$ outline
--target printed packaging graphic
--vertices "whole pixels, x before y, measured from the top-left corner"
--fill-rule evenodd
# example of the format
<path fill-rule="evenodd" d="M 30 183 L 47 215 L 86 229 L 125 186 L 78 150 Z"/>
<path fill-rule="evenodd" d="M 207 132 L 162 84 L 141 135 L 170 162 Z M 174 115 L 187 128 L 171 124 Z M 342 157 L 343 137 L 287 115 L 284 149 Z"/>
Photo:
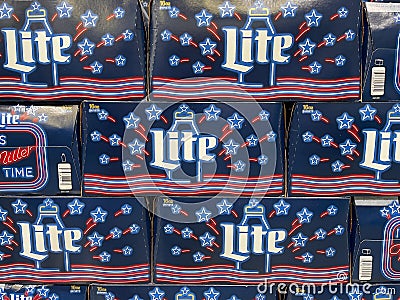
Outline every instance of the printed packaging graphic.
<path fill-rule="evenodd" d="M 78 106 L 62 106 L 58 107 L 50 106 L 22 105 L 18 104 L 13 106 L 0 106 L 0 193 L 5 196 L 14 194 L 25 195 L 44 194 L 48 195 L 69 194 L 73 195 L 81 193 L 81 180 L 77 133 L 77 126 Z"/>
<path fill-rule="evenodd" d="M 356 215 L 357 219 L 356 236 L 354 251 L 354 262 L 352 278 L 353 282 L 370 282 L 374 283 L 393 282 L 398 281 L 400 277 L 399 244 L 399 238 L 400 206 L 396 197 L 396 200 L 356 200 Z"/>
<path fill-rule="evenodd" d="M 399 66 L 400 46 L 400 3 L 364 3 L 364 9 L 366 13 L 367 20 L 365 29 L 368 38 L 365 46 L 366 50 L 365 67 L 365 73 L 363 87 L 363 100 L 369 101 L 373 100 L 377 101 L 382 100 L 396 100 L 400 99 L 400 70 Z"/>
<path fill-rule="evenodd" d="M 150 271 L 149 262 L 149 243 L 148 234 L 149 222 L 147 212 L 135 198 L 15 198 L 2 198 L 0 208 L 0 266 L 2 270 L 0 274 L 0 282 L 9 282 L 18 283 L 29 282 L 73 284 L 80 283 L 144 283 L 149 282 Z"/>
<path fill-rule="evenodd" d="M 347 282 L 349 275 L 348 238 L 348 226 L 349 200 L 344 198 L 317 199 L 303 198 L 266 198 L 259 200 L 252 198 L 207 198 L 179 198 L 175 200 L 162 197 L 158 199 L 156 214 L 155 252 L 155 283 L 169 283 L 202 284 L 209 283 L 254 284 L 280 282 L 288 282 L 322 284 L 340 282 Z"/>
<path fill-rule="evenodd" d="M 106 195 L 121 196 L 134 194 L 146 196 L 153 195 L 173 195 L 178 196 L 198 194 L 209 195 L 221 194 L 228 195 L 283 195 L 283 138 L 282 105 L 278 103 L 235 102 L 231 103 L 211 103 L 133 102 L 119 103 L 86 101 L 83 105 L 83 133 L 84 195 Z"/>
<path fill-rule="evenodd" d="M 256 286 L 190 286 L 168 285 L 156 286 L 152 285 L 118 286 L 104 286 L 92 285 L 90 287 L 89 298 L 92 300 L 112 300 L 116 299 L 123 300 L 162 300 L 166 299 L 183 300 L 194 300 L 198 299 L 211 300 L 225 299 L 229 300 L 250 299 L 260 300 L 273 299 L 278 299 L 275 293 L 268 290 L 263 293 L 258 292 Z"/>
<path fill-rule="evenodd" d="M 47 100 L 86 98 L 105 99 L 144 98 L 144 36 L 141 15 L 137 0 L 119 1 L 121 0 L 93 1 L 86 2 L 66 0 L 52 1 L 48 0 L 36 1 L 25 1 L 7 0 L 0 5 L 0 28 L 1 32 L 0 53 L 0 97 Z"/>
<path fill-rule="evenodd" d="M 343 290 L 342 291 L 340 286 L 333 286 L 327 287 L 323 290 L 314 290 L 301 289 L 296 292 L 293 289 L 287 296 L 286 300 L 314 300 L 319 299 L 342 300 L 346 299 L 351 300 L 358 300 L 362 299 L 367 300 L 394 300 L 400 297 L 400 285 L 377 285 L 361 286 L 354 284 L 355 285 L 342 286 Z"/>
<path fill-rule="evenodd" d="M 0 287 L 0 297 L 5 300 L 28 300 L 39 299 L 62 300 L 85 300 L 86 298 L 87 287 L 76 285 L 68 286 L 58 285 L 54 286 L 50 285 L 26 285 L 24 286 L 19 284 L 13 285 L 8 285 L 2 284 Z"/>
<path fill-rule="evenodd" d="M 384 103 L 338 103 L 298 104 L 293 114 L 289 137 L 289 195 L 312 195 L 317 196 L 326 195 L 378 195 L 382 196 L 399 195 L 400 187 L 398 176 L 399 172 L 400 152 L 399 142 L 400 104 L 388 102 Z"/>
<path fill-rule="evenodd" d="M 360 1 L 352 0 L 337 0 L 329 3 L 315 0 L 299 1 L 294 0 L 214 1 L 205 3 L 196 1 L 166 1 L 158 0 L 153 3 L 151 19 L 151 28 L 150 71 L 152 91 L 154 98 L 177 100 L 217 98 L 222 97 L 240 100 L 244 97 L 251 96 L 258 100 L 312 100 L 356 100 L 360 98 L 359 35 L 361 8 Z"/>

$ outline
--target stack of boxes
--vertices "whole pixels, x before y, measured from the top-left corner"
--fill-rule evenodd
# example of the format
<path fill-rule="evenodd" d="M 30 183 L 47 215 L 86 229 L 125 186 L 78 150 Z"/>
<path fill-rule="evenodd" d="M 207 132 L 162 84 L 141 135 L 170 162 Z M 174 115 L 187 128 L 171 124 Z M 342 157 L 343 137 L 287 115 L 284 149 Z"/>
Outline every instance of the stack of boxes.
<path fill-rule="evenodd" d="M 397 299 L 400 295 L 400 255 L 398 220 L 400 216 L 398 166 L 400 159 L 400 113 L 398 72 L 400 5 L 395 3 L 362 3 L 358 0 L 316 1 L 235 1 L 206 2 L 190 1 L 46 1 L 14 1 L 0 3 L 0 96 L 3 101 L 0 110 L 0 299 L 18 300 L 61 299 L 191 300 L 334 299 Z"/>

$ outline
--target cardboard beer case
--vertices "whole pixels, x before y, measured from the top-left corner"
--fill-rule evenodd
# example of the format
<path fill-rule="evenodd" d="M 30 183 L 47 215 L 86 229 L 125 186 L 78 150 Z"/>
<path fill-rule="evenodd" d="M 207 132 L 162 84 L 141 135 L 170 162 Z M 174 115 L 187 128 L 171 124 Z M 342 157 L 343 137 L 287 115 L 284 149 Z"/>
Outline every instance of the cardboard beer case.
<path fill-rule="evenodd" d="M 288 179 L 289 183 L 288 190 L 289 194 L 295 196 L 303 195 L 314 196 L 364 195 L 379 196 L 399 195 L 400 187 L 398 178 L 400 157 L 399 137 L 400 113 L 400 104 L 395 102 L 378 102 L 376 103 L 319 103 L 299 104 L 295 106 L 292 116 L 289 136 Z"/>
<path fill-rule="evenodd" d="M 186 102 L 182 103 L 160 102 L 126 102 L 122 103 L 85 101 L 82 106 L 83 116 L 83 169 L 84 175 L 83 194 L 92 196 L 104 195 L 121 196 L 134 194 L 143 196 L 160 195 L 173 195 L 180 196 L 197 194 L 210 195 L 222 194 L 227 195 L 283 195 L 284 180 L 283 159 L 283 141 L 284 137 L 282 111 L 282 105 L 278 103 L 234 102 L 228 103 Z"/>
<path fill-rule="evenodd" d="M 333 101 L 342 100 L 353 101 L 360 98 L 360 68 L 359 39 L 361 2 L 354 0 L 338 0 L 330 3 L 312 0 L 296 2 L 283 0 L 251 1 L 223 0 L 204 3 L 196 1 L 157 0 L 153 2 L 151 14 L 150 45 L 150 62 L 149 71 L 152 96 L 156 99 L 181 100 L 194 99 L 215 99 L 220 98 L 240 100 L 251 99 L 266 101 Z"/>
<path fill-rule="evenodd" d="M 256 285 L 266 282 L 267 284 L 280 282 L 319 285 L 343 281 L 347 282 L 349 277 L 348 217 L 349 211 L 349 199 L 341 198 L 265 198 L 261 199 L 249 198 L 179 198 L 175 199 L 160 197 L 156 202 L 154 261 L 155 271 L 154 279 L 156 283 L 176 284 L 183 282 L 187 284 L 243 284 Z"/>
<path fill-rule="evenodd" d="M 365 55 L 363 62 L 364 67 L 365 65 L 362 97 L 364 101 L 392 101 L 400 99 L 400 79 L 399 74 L 400 37 L 399 33 L 400 15 L 400 3 L 386 3 L 390 1 L 384 1 L 380 3 L 370 2 L 363 4 L 366 17 L 365 32 L 366 39 L 364 47 Z"/>
<path fill-rule="evenodd" d="M 35 104 L 24 105 L 17 104 L 13 105 L 0 105 L 0 194 L 5 195 L 57 195 L 62 194 L 79 195 L 81 190 L 81 179 L 80 160 L 78 148 L 78 106 L 39 106 Z"/>
<path fill-rule="evenodd" d="M 400 207 L 397 197 L 392 199 L 387 198 L 383 199 L 376 198 L 368 199 L 356 198 L 355 205 L 355 237 L 353 259 L 353 268 L 352 281 L 364 283 L 394 283 L 398 280 L 400 275 L 399 248 L 399 232 L 398 227 Z"/>
<path fill-rule="evenodd" d="M 73 285 L 70 286 L 66 285 L 23 285 L 17 284 L 13 285 L 7 284 L 0 284 L 0 295 L 3 299 L 14 300 L 28 300 L 39 299 L 62 300 L 83 300 L 87 299 L 87 286 Z"/>
<path fill-rule="evenodd" d="M 273 299 L 277 299 L 277 295 L 275 289 L 269 289 L 258 291 L 257 286 L 231 286 L 223 285 L 209 286 L 203 285 L 199 286 L 171 285 L 136 285 L 132 286 L 126 285 L 121 286 L 103 285 L 91 285 L 89 291 L 89 300 L 112 300 L 116 299 L 123 300 L 161 300 L 165 299 L 186 300 L 192 300 L 201 299 L 208 300 L 225 299 L 229 300 L 250 299 L 260 300 Z"/>
<path fill-rule="evenodd" d="M 0 267 L 2 271 L 0 275 L 0 282 L 7 283 L 75 284 L 80 283 L 146 283 L 150 281 L 150 240 L 149 236 L 150 224 L 147 210 L 142 206 L 144 200 L 129 198 L 25 198 L 0 198 Z"/>
<path fill-rule="evenodd" d="M 37 1 L 23 1 L 9 0 L 0 4 L 0 29 L 1 33 L 0 52 L 0 98 L 10 98 L 58 101 L 77 98 L 110 99 L 116 100 L 137 98 L 142 99 L 145 94 L 145 50 L 143 21 L 138 0 L 84 1 L 86 2 L 45 0 Z"/>

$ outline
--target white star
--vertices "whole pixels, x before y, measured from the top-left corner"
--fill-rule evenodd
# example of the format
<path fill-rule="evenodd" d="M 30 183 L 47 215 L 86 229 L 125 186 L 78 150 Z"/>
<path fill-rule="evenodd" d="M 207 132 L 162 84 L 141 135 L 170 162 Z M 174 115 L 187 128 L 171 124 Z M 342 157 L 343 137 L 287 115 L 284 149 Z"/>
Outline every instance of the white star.
<path fill-rule="evenodd" d="M 53 293 L 49 298 L 51 300 L 58 300 L 59 298 L 57 294 Z"/>
<path fill-rule="evenodd" d="M 232 206 L 234 205 L 230 203 L 230 202 L 225 199 L 221 199 L 223 200 L 216 205 L 219 210 L 219 214 L 230 214 Z"/>
<path fill-rule="evenodd" d="M 194 74 L 201 74 L 205 71 L 204 70 L 205 65 L 199 61 L 196 62 L 196 63 L 192 65 L 192 67 Z"/>
<path fill-rule="evenodd" d="M 123 120 L 125 124 L 125 128 L 128 129 L 134 128 L 135 129 L 139 126 L 140 118 L 141 117 L 137 117 L 133 112 L 130 112 L 127 116 L 123 117 Z"/>
<path fill-rule="evenodd" d="M 308 37 L 304 42 L 299 44 L 299 46 L 302 50 L 301 54 L 302 56 L 307 55 L 313 55 L 314 49 L 316 46 L 316 44 L 309 39 Z"/>
<path fill-rule="evenodd" d="M 115 16 L 116 19 L 120 19 L 124 17 L 123 16 L 125 15 L 125 10 L 123 8 L 119 7 L 117 7 L 113 12 Z"/>
<path fill-rule="evenodd" d="M 391 214 L 399 214 L 400 212 L 400 204 L 399 206 L 398 202 L 394 201 L 388 206 L 391 210 Z"/>
<path fill-rule="evenodd" d="M 126 62 L 126 58 L 122 55 L 117 55 L 119 56 L 115 57 L 115 62 L 116 66 L 121 66 L 119 67 L 125 66 Z"/>
<path fill-rule="evenodd" d="M 65 1 L 63 1 L 63 2 L 55 8 L 58 10 L 59 18 L 70 18 L 71 16 L 71 12 L 73 9 L 74 8 Z"/>
<path fill-rule="evenodd" d="M 226 150 L 226 154 L 229 155 L 236 155 L 237 153 L 237 149 L 239 146 L 239 144 L 236 144 L 234 140 L 232 139 L 230 139 L 227 144 L 224 144 L 223 147 Z"/>
<path fill-rule="evenodd" d="M 104 46 L 112 46 L 114 44 L 114 40 L 115 40 L 113 36 L 110 34 L 108 33 L 104 35 L 103 34 L 102 39 L 104 43 Z"/>
<path fill-rule="evenodd" d="M 206 38 L 203 42 L 199 43 L 199 45 L 202 50 L 202 55 L 204 56 L 208 55 L 212 55 L 214 54 L 214 50 L 217 46 L 218 45 L 209 38 Z"/>
<path fill-rule="evenodd" d="M 88 38 L 84 38 L 82 42 L 78 43 L 79 50 L 80 48 L 81 50 L 81 56 L 88 55 L 92 55 L 93 53 L 93 51 L 96 45 L 89 40 Z"/>
<path fill-rule="evenodd" d="M 121 141 L 121 137 L 116 134 L 113 134 L 113 135 L 109 137 L 109 142 L 111 146 L 116 147 L 114 146 L 119 146 Z"/>
<path fill-rule="evenodd" d="M 103 66 L 100 62 L 96 61 L 91 64 L 90 65 L 93 74 L 101 74 L 102 72 Z"/>
<path fill-rule="evenodd" d="M 212 18 L 212 15 L 208 13 L 205 9 L 202 9 L 200 13 L 196 14 L 195 17 L 197 20 L 197 26 L 200 27 L 205 26 L 209 26 Z"/>
<path fill-rule="evenodd" d="M 355 119 L 346 112 L 345 112 L 340 116 L 336 118 L 336 119 L 338 126 L 339 130 L 347 129 L 351 129 L 352 125 Z"/>
<path fill-rule="evenodd" d="M 81 15 L 81 19 L 83 23 L 83 26 L 88 28 L 97 26 L 96 25 L 96 23 L 98 19 L 98 15 L 94 14 L 91 10 L 88 10 L 84 13 L 86 14 Z"/>
<path fill-rule="evenodd" d="M 48 116 L 45 114 L 43 113 L 38 116 L 39 122 L 47 122 Z"/>
<path fill-rule="evenodd" d="M 206 300 L 218 300 L 220 295 L 220 292 L 215 289 L 212 287 L 211 286 L 208 290 L 203 293 L 203 294 L 206 298 Z"/>
<path fill-rule="evenodd" d="M 145 113 L 147 114 L 147 117 L 149 121 L 155 120 L 159 120 L 160 118 L 161 112 L 162 114 L 162 109 L 161 109 L 154 104 L 152 104 L 149 108 L 145 109 Z"/>
<path fill-rule="evenodd" d="M 284 11 L 283 16 L 284 18 L 289 17 L 295 17 L 296 11 L 296 9 L 299 7 L 294 4 L 293 5 L 290 1 L 288 2 L 287 2 L 286 6 L 281 6 L 281 9 Z"/>
<path fill-rule="evenodd" d="M 195 214 L 196 214 L 198 218 L 197 221 L 200 222 L 208 222 L 212 213 L 209 211 L 204 207 L 202 207 L 200 211 L 196 211 Z"/>
<path fill-rule="evenodd" d="M 139 140 L 135 138 L 132 142 L 128 144 L 128 146 L 132 155 L 137 154 L 142 154 L 143 148 L 144 150 L 145 145 L 144 143 L 140 143 L 140 141 Z"/>
<path fill-rule="evenodd" d="M 208 108 L 204 109 L 204 112 L 206 116 L 206 120 L 208 121 L 212 120 L 217 121 L 219 117 L 220 112 L 221 114 L 221 109 L 217 108 L 214 104 L 211 104 Z"/>
<path fill-rule="evenodd" d="M 236 128 L 237 129 L 241 129 L 242 127 L 243 121 L 244 123 L 244 118 L 242 118 L 239 114 L 235 112 L 232 116 L 227 118 L 228 123 L 229 122 L 231 130 L 232 129 Z"/>
<path fill-rule="evenodd" d="M 193 258 L 194 262 L 202 262 L 203 260 L 204 255 L 200 252 L 195 252 L 197 253 L 193 254 Z"/>
<path fill-rule="evenodd" d="M 13 11 L 13 7 L 9 6 L 5 1 L 0 9 L 0 19 L 4 19 L 5 18 L 10 19 Z"/>
<path fill-rule="evenodd" d="M 235 8 L 236 7 L 229 2 L 230 1 L 225 1 L 220 7 L 219 5 L 220 14 L 221 18 L 224 18 L 233 17 Z"/>
<path fill-rule="evenodd" d="M 302 254 L 303 259 L 303 263 L 311 263 L 313 259 L 313 255 L 312 255 L 308 252 L 306 252 L 303 256 Z"/>
<path fill-rule="evenodd" d="M 111 255 L 105 251 L 103 252 L 99 255 L 101 259 L 101 262 L 109 262 L 111 258 Z"/>
<path fill-rule="evenodd" d="M 321 22 L 322 15 L 318 13 L 315 9 L 312 9 L 309 13 L 305 15 L 305 18 L 308 20 L 307 23 L 309 27 L 318 27 L 320 24 L 320 20 Z"/>
<path fill-rule="evenodd" d="M 243 161 L 239 160 L 233 164 L 235 168 L 234 167 L 235 172 L 240 172 L 244 171 L 244 170 L 246 166 L 246 165 Z"/>

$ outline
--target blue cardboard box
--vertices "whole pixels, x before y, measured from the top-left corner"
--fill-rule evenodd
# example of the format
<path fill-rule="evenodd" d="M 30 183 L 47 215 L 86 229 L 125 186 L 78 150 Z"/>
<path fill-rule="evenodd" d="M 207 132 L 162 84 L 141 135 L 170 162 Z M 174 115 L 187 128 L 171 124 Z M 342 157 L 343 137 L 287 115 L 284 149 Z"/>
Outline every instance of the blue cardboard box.
<path fill-rule="evenodd" d="M 183 1 L 173 0 L 169 1 L 154 1 L 151 14 L 150 51 L 150 70 L 152 95 L 157 99 L 183 100 L 192 99 L 213 99 L 220 98 L 241 100 L 246 99 L 253 99 L 268 101 L 286 100 L 299 101 L 303 100 L 312 101 L 356 100 L 360 98 L 360 73 L 359 36 L 361 2 L 356 0 L 339 0 L 327 2 L 311 0 L 303 1 L 252 1 L 224 0 L 205 3 L 187 0 Z"/>
<path fill-rule="evenodd" d="M 289 185 L 288 189 L 290 195 L 330 196 L 345 195 L 376 195 L 380 196 L 399 195 L 400 185 L 398 180 L 400 155 L 398 141 L 400 118 L 400 104 L 393 102 L 383 102 L 379 103 L 313 103 L 296 105 L 292 117 L 289 138 L 289 150 L 288 167 Z"/>
<path fill-rule="evenodd" d="M 399 33 L 400 15 L 400 3 L 374 3 L 364 3 L 364 10 L 366 14 L 366 23 L 365 27 L 366 35 L 366 39 L 364 47 L 366 52 L 364 59 L 365 70 L 362 95 L 364 101 L 387 101 L 400 99 L 400 77 L 399 73 L 400 37 Z"/>
<path fill-rule="evenodd" d="M 144 36 L 141 13 L 137 0 L 86 1 L 82 2 L 62 0 L 58 1 L 45 0 L 39 1 L 25 1 L 7 0 L 0 5 L 0 29 L 1 33 L 0 52 L 0 97 L 11 98 L 43 100 L 74 99 L 78 98 L 95 99 L 109 99 L 118 100 L 130 98 L 142 99 L 145 94 L 145 69 Z"/>
<path fill-rule="evenodd" d="M 362 285 L 352 284 L 354 285 L 331 286 L 327 286 L 323 289 L 308 290 L 308 287 L 299 288 L 297 292 L 293 288 L 291 292 L 288 292 L 285 300 L 311 300 L 322 299 L 339 300 L 341 299 L 358 300 L 362 299 L 367 300 L 396 300 L 400 295 L 400 285 Z"/>
<path fill-rule="evenodd" d="M 0 202 L 0 267 L 2 271 L 0 275 L 0 282 L 9 283 L 75 284 L 80 283 L 147 283 L 150 279 L 149 231 L 150 225 L 147 211 L 142 205 L 143 201 L 133 198 L 2 198 Z"/>
<path fill-rule="evenodd" d="M 61 285 L 18 285 L 0 284 L 0 297 L 5 300 L 34 300 L 44 299 L 57 300 L 86 300 L 87 288 L 86 286 L 73 285 L 69 286 Z"/>
<path fill-rule="evenodd" d="M 399 245 L 399 236 L 398 223 L 400 219 L 400 206 L 397 197 L 393 199 L 356 199 L 355 206 L 356 217 L 355 240 L 353 259 L 354 260 L 353 267 L 352 281 L 357 282 L 380 283 L 395 283 L 400 277 Z"/>
<path fill-rule="evenodd" d="M 78 106 L 62 106 L 56 107 L 52 106 L 24 105 L 18 104 L 14 105 L 0 105 L 0 194 L 5 195 L 52 195 L 65 194 L 76 195 L 80 194 L 81 188 L 80 158 L 78 148 L 78 120 Z"/>
<path fill-rule="evenodd" d="M 83 166 L 84 178 L 83 191 L 85 195 L 110 195 L 114 196 L 135 195 L 173 195 L 178 196 L 198 194 L 211 195 L 219 194 L 230 195 L 283 195 L 283 139 L 284 134 L 282 113 L 282 105 L 278 103 L 235 102 L 223 103 L 188 102 L 184 103 L 158 102 L 128 102 L 122 103 L 85 101 L 83 105 Z"/>
<path fill-rule="evenodd" d="M 154 263 L 155 271 L 154 279 L 156 283 L 215 284 L 256 284 L 288 282 L 316 284 L 318 285 L 342 281 L 347 283 L 349 275 L 348 223 L 349 200 L 344 198 L 265 198 L 261 199 L 249 198 L 181 198 L 175 199 L 160 197 L 156 203 Z"/>
<path fill-rule="evenodd" d="M 196 286 L 174 285 L 153 285 L 117 286 L 105 285 L 103 286 L 95 285 L 90 286 L 89 295 L 90 300 L 161 300 L 165 299 L 188 300 L 194 300 L 199 299 L 210 300 L 225 299 L 229 300 L 250 299 L 260 300 L 273 299 L 277 299 L 277 295 L 273 292 L 268 291 L 260 293 L 255 286 Z"/>

